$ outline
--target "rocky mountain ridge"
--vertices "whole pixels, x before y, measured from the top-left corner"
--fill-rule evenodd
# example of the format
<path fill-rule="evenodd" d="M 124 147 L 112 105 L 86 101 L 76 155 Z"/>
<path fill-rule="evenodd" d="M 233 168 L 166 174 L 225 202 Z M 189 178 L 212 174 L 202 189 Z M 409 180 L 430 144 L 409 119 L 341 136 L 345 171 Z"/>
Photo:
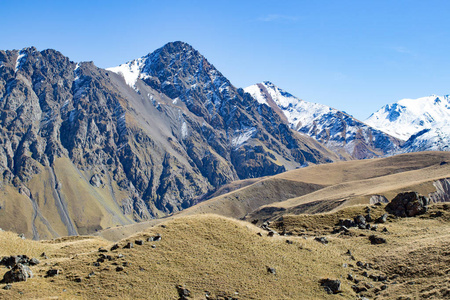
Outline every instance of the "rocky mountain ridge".
<path fill-rule="evenodd" d="M 296 97 L 276 86 L 270 82 L 266 81 L 245 88 L 245 91 L 249 93 L 258 100 L 259 103 L 264 104 L 273 108 L 284 118 L 291 128 L 312 137 L 323 144 L 327 147 L 339 153 L 344 157 L 350 157 L 354 159 L 362 159 L 375 157 L 392 154 L 399 150 L 400 140 L 381 131 L 367 125 L 344 112 L 338 110 L 321 104 L 304 101 Z"/>
<path fill-rule="evenodd" d="M 337 156 L 317 142 L 290 129 L 270 107 L 262 105 L 242 90 L 236 88 L 197 51 L 187 44 L 175 41 L 129 64 L 137 67 L 132 82 L 123 72 L 98 68 L 91 62 L 76 63 L 54 50 L 38 51 L 34 48 L 0 52 L 0 124 L 1 132 L 0 173 L 3 177 L 0 216 L 0 227 L 21 232 L 36 239 L 68 235 L 91 233 L 102 228 L 127 224 L 176 212 L 196 203 L 198 197 L 234 180 L 271 175 L 312 163 L 323 163 L 338 160 Z"/>

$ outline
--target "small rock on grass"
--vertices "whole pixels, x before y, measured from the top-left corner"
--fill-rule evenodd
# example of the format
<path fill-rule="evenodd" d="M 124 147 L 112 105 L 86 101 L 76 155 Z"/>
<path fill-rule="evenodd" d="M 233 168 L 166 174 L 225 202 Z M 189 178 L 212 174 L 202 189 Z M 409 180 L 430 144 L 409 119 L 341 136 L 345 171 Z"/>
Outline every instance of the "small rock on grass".
<path fill-rule="evenodd" d="M 323 244 L 328 244 L 328 239 L 325 237 L 315 237 L 315 238 L 314 240 Z"/>
<path fill-rule="evenodd" d="M 384 239 L 384 238 L 373 235 L 372 235 L 370 236 L 369 237 L 370 242 L 371 240 L 371 244 L 381 244 L 386 243 L 386 239 Z"/>
<path fill-rule="evenodd" d="M 178 298 L 183 300 L 188 298 L 186 297 L 189 297 L 191 293 L 188 289 L 180 285 L 179 285 L 175 288 L 177 288 L 177 291 L 180 298 Z"/>
<path fill-rule="evenodd" d="M 327 278 L 326 279 L 322 279 L 320 282 L 322 287 L 324 287 L 325 291 L 329 294 L 336 294 L 341 292 L 341 284 L 340 280 L 335 280 Z"/>
<path fill-rule="evenodd" d="M 51 277 L 55 276 L 59 274 L 59 270 L 57 269 L 51 269 L 46 272 L 46 277 Z"/>
<path fill-rule="evenodd" d="M 134 244 L 132 242 L 128 242 L 123 248 L 130 249 L 134 247 Z"/>

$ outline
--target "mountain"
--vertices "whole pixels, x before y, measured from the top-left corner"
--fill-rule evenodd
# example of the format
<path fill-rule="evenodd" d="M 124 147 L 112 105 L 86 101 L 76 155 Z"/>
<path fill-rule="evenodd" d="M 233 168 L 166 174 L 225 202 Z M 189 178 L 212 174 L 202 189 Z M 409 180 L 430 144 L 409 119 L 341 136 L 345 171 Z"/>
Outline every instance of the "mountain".
<path fill-rule="evenodd" d="M 359 159 L 371 158 L 390 154 L 396 152 L 399 148 L 400 141 L 397 139 L 381 131 L 369 126 L 345 113 L 325 105 L 309 102 L 299 99 L 270 82 L 265 82 L 256 84 L 243 89 L 249 93 L 260 103 L 268 106 L 274 109 L 287 124 L 293 129 L 310 136 L 322 143 L 327 147 L 335 151 L 344 157 L 349 157 Z"/>
<path fill-rule="evenodd" d="M 0 227 L 38 239 L 68 235 L 87 234 L 109 227 L 128 224 L 173 213 L 195 204 L 202 195 L 213 192 L 222 186 L 235 180 L 271 175 L 312 163 L 317 164 L 339 160 L 336 155 L 314 140 L 290 129 L 273 109 L 266 105 L 262 105 L 242 90 L 236 88 L 196 50 L 186 43 L 173 42 L 143 57 L 109 70 L 98 68 L 91 62 L 74 63 L 55 49 L 39 51 L 32 47 L 20 50 L 0 51 L 0 174 L 2 178 L 0 204 Z"/>
<path fill-rule="evenodd" d="M 364 122 L 374 127 L 400 139 L 407 141 L 402 148 L 401 152 L 412 152 L 430 150 L 448 151 L 450 138 L 450 96 L 432 96 L 415 99 L 404 99 L 392 104 L 386 105 L 372 115 Z"/>

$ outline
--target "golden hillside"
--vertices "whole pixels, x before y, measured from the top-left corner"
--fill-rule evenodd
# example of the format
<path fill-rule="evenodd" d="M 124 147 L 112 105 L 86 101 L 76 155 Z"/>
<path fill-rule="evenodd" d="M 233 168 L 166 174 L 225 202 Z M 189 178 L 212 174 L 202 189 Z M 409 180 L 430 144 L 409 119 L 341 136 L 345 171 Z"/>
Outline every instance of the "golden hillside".
<path fill-rule="evenodd" d="M 338 297 L 344 299 L 355 299 L 358 295 L 352 287 L 356 283 L 347 279 L 349 273 L 359 281 L 358 287 L 367 286 L 368 290 L 358 294 L 371 298 L 378 295 L 378 299 L 407 299 L 402 297 L 442 299 L 450 295 L 448 279 L 450 260 L 450 206 L 445 204 L 434 205 L 425 215 L 413 218 L 390 218 L 375 231 L 352 228 L 348 234 L 332 234 L 331 230 L 340 218 L 351 218 L 366 211 L 365 206 L 354 206 L 329 214 L 286 216 L 281 223 L 274 223 L 272 228 L 278 231 L 282 228 L 293 235 L 268 237 L 267 232 L 248 223 L 210 214 L 182 217 L 178 217 L 118 242 L 119 248 L 113 251 L 109 250 L 113 244 L 102 239 L 90 237 L 74 237 L 40 242 L 20 239 L 14 233 L 0 232 L 0 255 L 26 254 L 35 258 L 44 251 L 49 258 L 40 258 L 41 263 L 33 267 L 34 277 L 25 282 L 13 283 L 10 290 L 0 289 L 0 298 L 5 299 L 89 299 L 121 298 L 128 299 L 179 299 L 177 285 L 190 290 L 190 299 L 224 299 L 230 297 L 237 299 L 336 299 L 336 295 L 328 295 L 320 285 L 319 280 L 326 278 L 341 280 L 341 292 Z M 372 245 L 367 237 L 373 233 L 388 240 L 385 244 Z M 371 206 L 372 216 L 377 217 L 384 212 L 384 206 Z M 45 277 L 46 271 L 57 268 L 61 273 L 53 277 Z M 323 244 L 313 240 L 316 236 L 326 237 L 330 243 Z M 161 241 L 146 241 L 150 237 L 161 235 Z M 387 277 L 383 283 L 372 279 L 381 275 Z M 134 242 L 134 247 L 130 249 L 122 248 L 129 242 Z M 98 247 L 104 247 L 108 252 L 99 252 Z M 142 240 L 144 245 L 137 245 L 135 240 Z M 95 265 L 102 256 L 107 258 Z M 381 231 L 385 226 L 389 232 Z"/>

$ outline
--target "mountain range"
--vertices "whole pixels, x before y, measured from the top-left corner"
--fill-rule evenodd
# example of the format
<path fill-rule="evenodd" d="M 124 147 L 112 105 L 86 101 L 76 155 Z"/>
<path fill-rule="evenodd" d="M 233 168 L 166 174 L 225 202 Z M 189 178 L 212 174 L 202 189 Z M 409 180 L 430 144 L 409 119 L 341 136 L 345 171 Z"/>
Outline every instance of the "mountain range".
<path fill-rule="evenodd" d="M 89 62 L 75 63 L 54 49 L 39 51 L 32 47 L 19 50 L 0 51 L 0 173 L 2 177 L 0 204 L 0 227 L 37 239 L 90 233 L 107 228 L 165 216 L 187 208 L 207 198 L 223 186 L 234 181 L 272 175 L 313 164 L 322 164 L 343 160 L 372 158 L 405 152 L 428 150 L 430 141 L 445 138 L 444 126 L 442 137 L 435 134 L 436 126 L 420 127 L 407 138 L 384 129 L 393 125 L 408 126 L 401 122 L 385 126 L 362 122 L 345 113 L 329 107 L 300 100 L 267 81 L 241 90 L 236 87 L 193 47 L 183 42 L 172 42 L 142 57 L 113 68 L 102 69 Z M 439 100 L 448 104 L 448 97 Z M 405 115 L 408 108 L 398 114 Z"/>
<path fill-rule="evenodd" d="M 365 123 L 398 138 L 406 141 L 402 148 L 402 152 L 415 152 L 428 150 L 449 151 L 450 133 L 450 96 L 432 96 L 415 99 L 404 99 L 392 104 L 386 105 L 369 117 Z"/>

